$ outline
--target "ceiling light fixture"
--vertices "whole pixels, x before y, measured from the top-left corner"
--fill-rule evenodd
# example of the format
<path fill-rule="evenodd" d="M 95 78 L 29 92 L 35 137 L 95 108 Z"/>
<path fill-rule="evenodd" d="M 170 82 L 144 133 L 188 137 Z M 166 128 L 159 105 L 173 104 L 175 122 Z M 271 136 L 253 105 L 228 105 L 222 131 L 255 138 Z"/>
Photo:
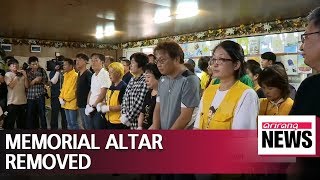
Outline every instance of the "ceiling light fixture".
<path fill-rule="evenodd" d="M 103 33 L 103 27 L 101 26 L 97 26 L 96 29 L 96 34 L 95 35 L 97 39 L 99 39 L 103 38 L 104 34 L 103 35 L 104 31 Z"/>
<path fill-rule="evenodd" d="M 114 24 L 110 24 L 112 25 L 106 25 L 104 31 L 104 36 L 111 36 L 115 34 L 115 29 Z"/>
<path fill-rule="evenodd" d="M 104 27 L 100 25 L 96 27 L 96 31 L 95 36 L 97 39 L 102 39 L 104 37 L 108 36 L 112 36 L 114 35 L 116 31 L 115 32 L 115 27 L 113 23 L 108 23 L 110 24 L 105 25 L 105 27 Z"/>
<path fill-rule="evenodd" d="M 154 23 L 158 24 L 168 22 L 172 20 L 173 19 L 182 19 L 191 17 L 195 16 L 199 14 L 198 4 L 197 1 L 193 0 L 180 0 L 182 1 L 178 2 L 177 8 L 175 13 L 172 14 L 169 8 L 165 8 L 157 9 L 155 13 L 154 19 Z"/>
<path fill-rule="evenodd" d="M 178 4 L 176 12 L 176 19 L 182 19 L 191 17 L 195 16 L 199 13 L 198 4 L 196 1 L 185 1 L 187 2 L 182 2 Z"/>
<path fill-rule="evenodd" d="M 160 9 L 156 10 L 155 16 L 154 18 L 154 22 L 157 24 L 168 22 L 172 19 L 170 16 L 170 9 L 168 8 L 164 8 L 166 9 Z"/>

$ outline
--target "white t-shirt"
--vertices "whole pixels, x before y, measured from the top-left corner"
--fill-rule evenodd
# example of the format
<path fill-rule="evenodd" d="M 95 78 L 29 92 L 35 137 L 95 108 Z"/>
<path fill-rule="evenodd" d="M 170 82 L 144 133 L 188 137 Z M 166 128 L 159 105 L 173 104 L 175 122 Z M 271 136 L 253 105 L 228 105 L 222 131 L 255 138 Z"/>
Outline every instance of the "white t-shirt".
<path fill-rule="evenodd" d="M 103 67 L 99 72 L 97 76 L 95 72 L 92 76 L 91 85 L 91 90 L 90 88 L 91 94 L 89 99 L 89 103 L 90 105 L 94 104 L 98 97 L 101 91 L 101 88 L 109 88 L 111 85 L 111 81 L 109 75 L 109 74 Z"/>
<path fill-rule="evenodd" d="M 259 99 L 256 93 L 253 89 L 248 89 L 243 92 L 243 93 L 239 101 L 235 110 L 232 126 L 232 129 L 256 129 L 257 127 L 257 118 L 259 111 L 259 105 L 260 107 Z M 217 109 L 220 105 L 225 96 L 229 90 L 223 91 L 217 90 L 216 94 L 213 101 L 211 105 Z M 200 123 L 200 117 L 202 110 L 202 105 L 203 99 L 201 99 L 201 100 L 195 123 L 194 122 L 194 127 L 199 129 Z"/>

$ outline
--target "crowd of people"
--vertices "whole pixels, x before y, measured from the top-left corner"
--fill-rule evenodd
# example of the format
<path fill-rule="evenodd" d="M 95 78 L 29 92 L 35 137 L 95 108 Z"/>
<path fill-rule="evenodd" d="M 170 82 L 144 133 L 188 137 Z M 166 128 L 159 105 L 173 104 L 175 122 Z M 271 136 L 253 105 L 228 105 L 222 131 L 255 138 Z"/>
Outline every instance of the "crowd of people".
<path fill-rule="evenodd" d="M 199 59 L 198 66 L 202 72 L 199 78 L 194 72 L 196 63 L 185 63 L 184 54 L 179 44 L 173 41 L 165 41 L 158 44 L 154 50 L 154 54 L 146 54 L 138 52 L 131 55 L 130 60 L 126 59 L 116 60 L 110 56 L 94 53 L 89 57 L 83 53 L 77 54 L 75 60 L 61 56 L 56 58 L 62 63 L 55 66 L 54 70 L 50 71 L 48 77 L 46 70 L 40 66 L 38 58 L 33 56 L 28 59 L 29 68 L 22 70 L 19 66 L 19 61 L 12 57 L 7 58 L 8 71 L 2 73 L 1 94 L 2 109 L 5 129 L 58 129 L 58 115 L 61 114 L 61 128 L 73 130 L 82 129 L 257 129 L 257 115 L 288 115 L 294 103 L 295 89 L 290 87 L 285 68 L 280 62 L 276 62 L 276 55 L 271 52 L 261 54 L 261 64 L 254 60 L 245 60 L 244 52 L 240 44 L 226 39 L 216 46 L 211 57 L 206 56 Z M 45 102 L 47 90 L 46 86 L 50 87 L 51 114 L 49 127 L 47 121 Z M 81 122 L 77 121 L 80 114 Z"/>
<path fill-rule="evenodd" d="M 244 52 L 240 44 L 228 40 L 224 40 L 214 48 L 210 57 L 200 57 L 198 65 L 202 72 L 200 79 L 194 72 L 195 63 L 184 61 L 184 54 L 179 44 L 173 41 L 166 41 L 158 43 L 154 50 L 153 54 L 148 55 L 140 52 L 135 53 L 128 59 L 116 60 L 110 56 L 94 53 L 90 57 L 82 53 L 77 54 L 75 60 L 60 56 L 63 66 L 58 65 L 48 75 L 45 69 L 39 65 L 39 59 L 33 55 L 28 61 L 29 68 L 20 69 L 18 60 L 13 57 L 6 57 L 8 70 L 1 69 L 0 80 L 0 104 L 1 126 L 5 129 L 58 129 L 58 115 L 61 114 L 61 129 L 130 129 L 134 130 L 147 129 L 153 130 L 202 129 L 212 130 L 217 129 L 229 130 L 236 129 L 257 129 L 257 115 L 315 115 L 320 117 L 319 101 L 320 81 L 319 73 L 304 80 L 297 91 L 289 83 L 285 68 L 277 59 L 276 55 L 271 52 L 261 54 L 261 64 L 254 60 L 245 60 Z M 305 63 L 318 72 L 320 71 L 320 8 L 316 8 L 308 17 L 309 22 L 305 33 L 301 36 L 302 44 L 300 48 L 305 59 Z M 51 115 L 48 127 L 45 104 L 48 85 L 50 89 Z M 81 123 L 76 119 L 80 114 Z M 307 168 L 308 163 L 301 161 Z M 309 167 L 308 172 L 316 167 Z"/>

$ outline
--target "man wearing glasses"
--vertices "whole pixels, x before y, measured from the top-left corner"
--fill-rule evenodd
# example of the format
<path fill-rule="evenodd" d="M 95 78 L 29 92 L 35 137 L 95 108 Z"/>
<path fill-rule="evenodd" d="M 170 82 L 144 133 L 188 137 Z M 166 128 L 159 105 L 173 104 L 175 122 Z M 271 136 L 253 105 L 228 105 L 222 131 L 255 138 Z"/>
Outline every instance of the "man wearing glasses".
<path fill-rule="evenodd" d="M 176 43 L 172 41 L 166 41 L 158 44 L 154 49 L 154 53 L 157 58 L 157 66 L 162 75 L 165 75 L 160 78 L 158 87 L 158 95 L 154 112 L 153 123 L 150 129 L 174 130 L 190 128 L 195 119 L 195 117 L 200 100 L 200 82 L 198 77 L 184 66 L 184 54 L 180 46 Z"/>
<path fill-rule="evenodd" d="M 290 115 L 315 115 L 320 118 L 320 104 L 319 106 L 320 98 L 320 73 L 312 76 L 305 79 L 301 84 L 298 90 L 296 95 L 294 104 L 290 113 Z M 301 35 L 302 44 L 300 48 L 305 63 L 317 72 L 320 72 L 320 6 L 311 12 L 307 18 L 308 20 L 308 25 L 304 34 Z M 299 179 L 319 179 L 320 177 L 318 172 L 320 168 L 320 158 L 297 158 L 297 163 L 300 173 Z"/>

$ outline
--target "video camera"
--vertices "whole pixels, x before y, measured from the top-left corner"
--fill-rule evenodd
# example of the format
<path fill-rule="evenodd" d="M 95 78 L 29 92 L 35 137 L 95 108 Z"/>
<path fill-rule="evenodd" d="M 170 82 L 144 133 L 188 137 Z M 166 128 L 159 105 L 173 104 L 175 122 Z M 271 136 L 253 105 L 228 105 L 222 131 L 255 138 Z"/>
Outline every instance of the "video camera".
<path fill-rule="evenodd" d="M 54 59 L 52 59 L 46 62 L 47 71 L 56 71 L 55 67 L 56 67 L 58 64 L 59 68 L 58 70 L 62 70 L 63 68 L 63 62 L 65 58 L 63 57 L 65 56 L 59 56 Z"/>

